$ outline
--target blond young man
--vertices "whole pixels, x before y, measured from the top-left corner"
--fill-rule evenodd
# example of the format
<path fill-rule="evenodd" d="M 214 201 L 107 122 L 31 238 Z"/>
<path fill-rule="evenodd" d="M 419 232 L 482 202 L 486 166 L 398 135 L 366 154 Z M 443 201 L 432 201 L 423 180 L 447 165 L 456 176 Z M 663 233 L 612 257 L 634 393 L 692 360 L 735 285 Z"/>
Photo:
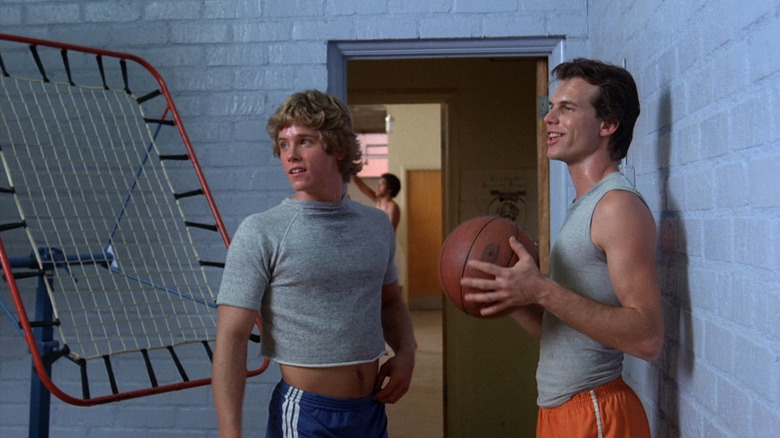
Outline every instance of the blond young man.
<path fill-rule="evenodd" d="M 240 437 L 246 372 L 247 342 L 258 313 L 262 316 L 262 354 L 279 363 L 282 377 L 271 398 L 266 436 L 274 438 L 291 436 L 387 437 L 387 421 L 383 404 L 397 402 L 408 390 L 414 366 L 414 339 L 410 315 L 401 295 L 394 263 L 395 233 L 384 212 L 347 199 L 345 187 L 351 176 L 360 170 L 360 154 L 349 111 L 339 99 L 315 90 L 292 94 L 268 121 L 267 129 L 273 141 L 273 153 L 278 157 L 295 194 L 270 210 L 249 216 L 241 223 L 230 246 L 218 297 L 219 315 L 216 346 L 213 364 L 213 391 L 221 438 Z M 385 353 L 385 342 L 395 354 L 380 365 L 380 359 Z"/>

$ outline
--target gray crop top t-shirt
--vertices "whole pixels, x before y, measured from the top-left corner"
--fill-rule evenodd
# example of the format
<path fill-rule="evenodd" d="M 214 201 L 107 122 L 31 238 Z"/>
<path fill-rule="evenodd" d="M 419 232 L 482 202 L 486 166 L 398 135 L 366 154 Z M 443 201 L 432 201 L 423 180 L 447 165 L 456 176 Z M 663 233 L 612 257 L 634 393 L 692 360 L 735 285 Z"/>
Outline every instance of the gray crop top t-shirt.
<path fill-rule="evenodd" d="M 600 343 L 572 328 L 551 313 L 545 310 L 543 317 L 539 362 L 537 370 L 538 405 L 547 408 L 558 406 L 568 400 L 575 394 L 593 389 L 618 377 L 622 374 L 623 353 Z M 609 277 L 605 254 L 593 244 L 590 231 L 591 219 L 596 206 L 606 193 L 612 190 L 625 190 L 640 195 L 623 174 L 616 172 L 604 178 L 587 193 L 570 206 L 560 232 L 550 254 L 550 275 L 552 279 L 566 287 L 592 300 L 612 306 L 621 306 Z"/>
<path fill-rule="evenodd" d="M 394 263 L 395 233 L 385 213 L 378 209 L 347 199 L 337 202 L 320 202 L 286 199 L 277 206 L 246 218 L 240 225 L 228 250 L 225 268 L 216 303 L 257 310 L 262 316 L 261 354 L 282 364 L 315 367 L 335 366 L 373 361 L 385 354 L 385 344 L 381 322 L 381 299 L 382 287 L 397 280 L 398 274 Z"/>

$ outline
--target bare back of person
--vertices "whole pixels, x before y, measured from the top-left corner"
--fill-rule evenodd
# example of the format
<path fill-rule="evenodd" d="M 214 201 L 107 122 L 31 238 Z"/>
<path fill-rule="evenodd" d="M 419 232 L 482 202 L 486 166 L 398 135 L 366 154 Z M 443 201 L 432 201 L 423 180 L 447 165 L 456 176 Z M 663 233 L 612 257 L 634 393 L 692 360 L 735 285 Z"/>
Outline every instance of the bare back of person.
<path fill-rule="evenodd" d="M 400 209 L 397 203 L 391 199 L 383 198 L 379 198 L 376 203 L 376 208 L 380 209 L 386 213 L 394 228 L 396 229 L 400 220 Z"/>

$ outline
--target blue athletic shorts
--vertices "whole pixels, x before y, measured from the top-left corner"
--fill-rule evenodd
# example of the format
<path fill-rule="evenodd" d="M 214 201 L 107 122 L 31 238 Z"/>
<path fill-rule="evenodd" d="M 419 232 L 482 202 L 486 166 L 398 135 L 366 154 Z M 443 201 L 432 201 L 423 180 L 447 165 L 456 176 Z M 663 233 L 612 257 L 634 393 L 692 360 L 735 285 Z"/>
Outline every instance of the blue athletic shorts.
<path fill-rule="evenodd" d="M 308 392 L 292 387 L 282 380 L 274 389 L 269 406 L 269 415 L 266 433 L 266 438 L 305 438 L 309 437 L 328 438 L 387 438 L 387 419 L 384 404 L 374 400 L 373 395 L 358 399 L 345 399 L 328 397 Z"/>

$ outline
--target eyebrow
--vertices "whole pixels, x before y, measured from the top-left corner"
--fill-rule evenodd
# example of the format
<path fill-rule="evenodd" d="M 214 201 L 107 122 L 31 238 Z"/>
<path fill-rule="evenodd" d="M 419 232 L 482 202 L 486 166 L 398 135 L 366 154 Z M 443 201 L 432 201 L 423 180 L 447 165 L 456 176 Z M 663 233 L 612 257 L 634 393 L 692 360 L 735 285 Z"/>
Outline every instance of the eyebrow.
<path fill-rule="evenodd" d="M 562 105 L 579 106 L 577 103 L 571 100 L 560 100 L 562 101 L 558 101 L 557 103 L 553 101 L 549 102 L 553 105 Z"/>
<path fill-rule="evenodd" d="M 303 133 L 305 134 L 296 134 L 290 137 L 296 137 L 306 139 L 316 139 L 320 138 L 316 135 L 312 134 L 307 134 Z M 278 137 L 277 135 L 277 139 L 282 140 L 282 139 L 287 140 L 288 138 L 287 136 L 283 136 L 279 135 Z"/>

